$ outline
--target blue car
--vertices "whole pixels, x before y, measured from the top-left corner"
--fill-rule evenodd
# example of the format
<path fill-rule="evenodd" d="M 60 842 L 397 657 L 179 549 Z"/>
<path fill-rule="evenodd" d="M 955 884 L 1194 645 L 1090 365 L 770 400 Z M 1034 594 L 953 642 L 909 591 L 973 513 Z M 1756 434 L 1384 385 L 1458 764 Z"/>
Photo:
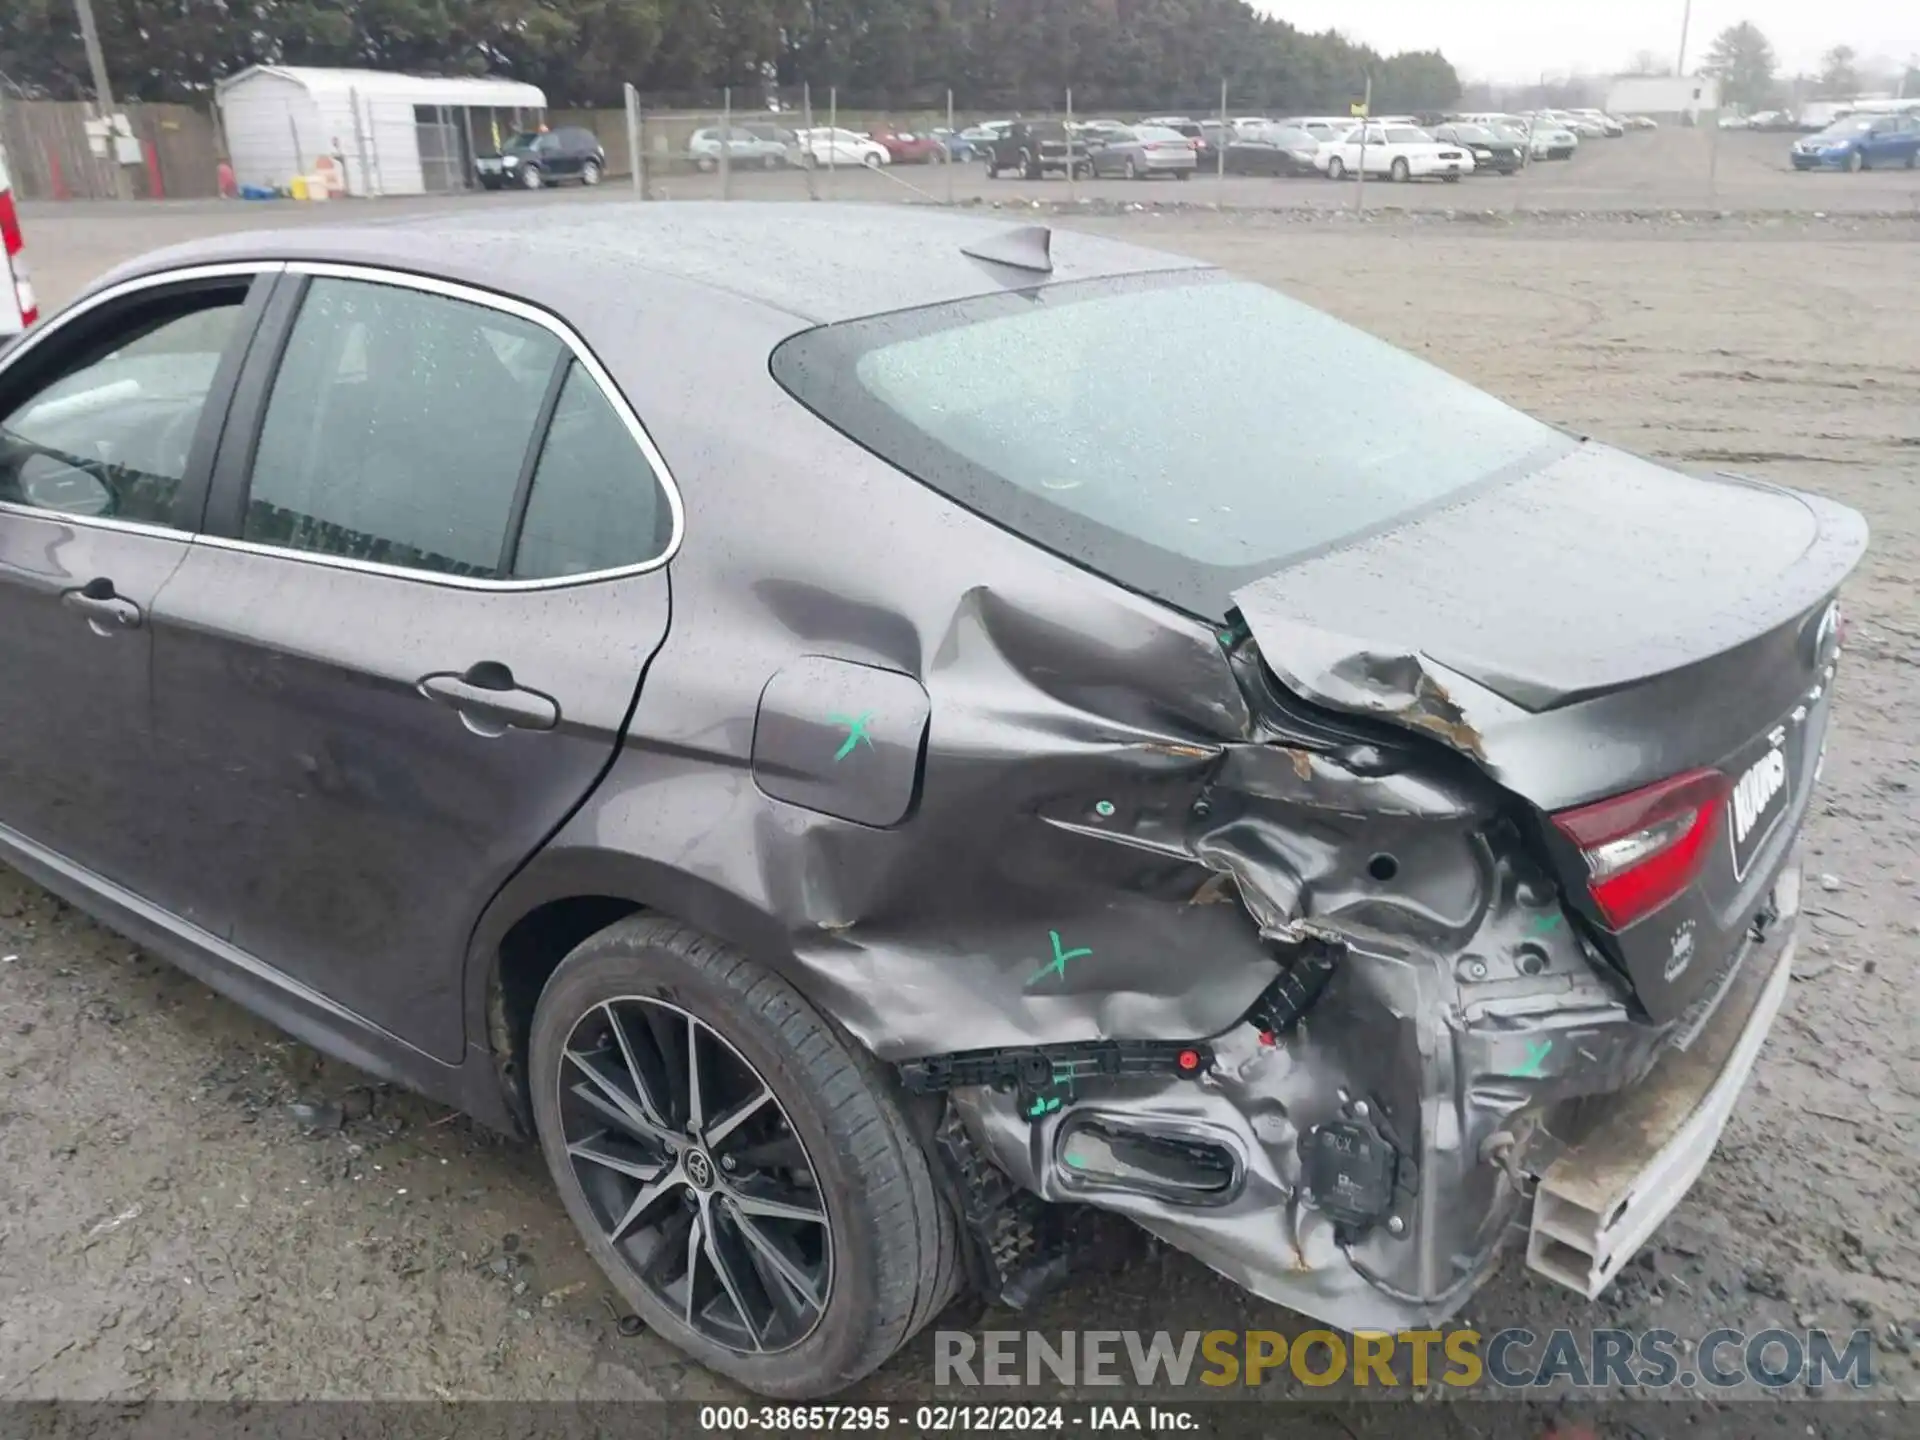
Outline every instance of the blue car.
<path fill-rule="evenodd" d="M 1854 115 L 1838 120 L 1818 134 L 1795 143 L 1789 156 L 1795 170 L 1838 168 L 1856 172 L 1865 169 L 1904 167 L 1912 170 L 1920 160 L 1920 117 L 1912 114 Z"/>

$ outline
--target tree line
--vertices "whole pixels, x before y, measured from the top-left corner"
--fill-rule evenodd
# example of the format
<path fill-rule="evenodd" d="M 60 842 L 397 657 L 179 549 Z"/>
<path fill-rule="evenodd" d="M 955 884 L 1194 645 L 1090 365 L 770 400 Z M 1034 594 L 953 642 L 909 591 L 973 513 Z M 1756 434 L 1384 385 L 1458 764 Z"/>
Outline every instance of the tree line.
<path fill-rule="evenodd" d="M 723 85 L 747 106 L 774 88 L 838 87 L 843 105 L 879 108 L 942 103 L 949 88 L 962 108 L 1056 109 L 1070 86 L 1078 109 L 1167 108 L 1212 113 L 1224 79 L 1233 110 L 1344 111 L 1372 77 L 1376 111 L 1440 109 L 1456 100 L 1461 84 L 1451 64 L 1437 51 L 1385 56 L 1331 33 L 1308 34 L 1239 0 L 93 0 L 108 70 L 117 94 L 127 99 L 204 101 L 214 80 L 256 63 L 352 66 L 435 74 L 499 74 L 540 84 L 554 106 L 616 105 L 630 81 L 655 103 L 709 102 Z M 91 81 L 72 0 L 5 0 L 0 6 L 0 92 L 70 99 L 91 96 Z"/>
<path fill-rule="evenodd" d="M 1743 21 L 1725 28 L 1715 39 L 1701 67 L 1703 73 L 1719 78 L 1724 101 L 1751 110 L 1777 102 L 1786 88 L 1779 75 L 1778 59 L 1767 36 L 1751 21 Z M 1865 86 L 1858 67 L 1858 55 L 1851 46 L 1836 45 L 1822 55 L 1821 70 L 1812 87 L 1817 99 L 1854 99 Z M 1903 94 L 1920 94 L 1920 68 L 1909 67 L 1898 83 Z"/>

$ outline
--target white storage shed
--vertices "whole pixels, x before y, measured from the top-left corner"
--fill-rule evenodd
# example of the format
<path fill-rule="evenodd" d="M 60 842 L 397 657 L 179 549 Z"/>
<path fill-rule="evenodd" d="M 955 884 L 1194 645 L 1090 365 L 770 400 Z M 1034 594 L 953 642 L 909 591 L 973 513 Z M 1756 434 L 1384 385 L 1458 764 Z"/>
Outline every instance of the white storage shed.
<path fill-rule="evenodd" d="M 229 157 L 238 184 L 284 188 L 296 175 L 313 175 L 327 156 L 340 171 L 347 195 L 364 196 L 438 193 L 472 188 L 474 156 L 493 153 L 511 131 L 537 126 L 547 101 L 536 85 L 495 78 L 416 76 L 370 70 L 258 65 L 217 83 L 216 94 Z"/>

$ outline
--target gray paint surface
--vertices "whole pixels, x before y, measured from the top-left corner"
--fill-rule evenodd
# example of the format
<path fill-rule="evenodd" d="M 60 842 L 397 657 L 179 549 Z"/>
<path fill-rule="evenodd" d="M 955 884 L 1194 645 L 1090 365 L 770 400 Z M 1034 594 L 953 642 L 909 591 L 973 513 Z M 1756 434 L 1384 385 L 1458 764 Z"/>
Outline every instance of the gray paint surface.
<path fill-rule="evenodd" d="M 440 888 L 418 915 L 396 889 L 352 933 L 356 954 L 326 954 L 322 905 L 285 916 L 298 933 L 257 932 L 263 960 L 346 1002 L 358 1020 L 233 979 L 254 1004 L 490 1116 L 507 1114 L 488 1053 L 500 937 L 536 904 L 587 893 L 652 905 L 731 941 L 794 983 L 885 1060 L 1103 1039 L 1214 1039 L 1220 1063 L 1204 1081 L 1096 1083 L 1069 1103 L 1233 1138 L 1246 1179 L 1235 1203 L 1202 1211 L 1129 1195 L 1099 1197 L 1245 1284 L 1340 1325 L 1392 1324 L 1449 1313 L 1480 1278 L 1519 1196 L 1486 1146 L 1522 1120 L 1549 1134 L 1566 1101 L 1631 1085 L 1713 980 L 1709 964 L 1665 989 L 1647 971 L 1670 934 L 1600 934 L 1569 857 L 1536 839 L 1543 814 L 1697 765 L 1732 763 L 1779 718 L 1803 707 L 1789 822 L 1745 875 L 1684 896 L 1703 947 L 1738 962 L 1811 797 L 1833 661 L 1805 638 L 1865 542 L 1857 516 L 1809 498 L 1685 478 L 1594 448 L 1261 581 L 1239 595 L 1251 643 L 1114 586 L 941 499 L 802 410 L 766 372 L 773 346 L 805 326 L 1017 286 L 1184 267 L 1181 259 L 1063 232 L 1046 281 L 959 253 L 1005 226 L 943 215 L 741 206 L 606 207 L 569 220 L 496 214 L 210 241 L 147 259 L 111 278 L 224 258 L 352 260 L 492 287 L 564 316 L 607 367 L 664 454 L 686 502 L 686 538 L 667 575 L 589 587 L 553 611 L 439 597 L 416 619 L 384 586 L 333 581 L 332 617 L 300 610 L 313 582 L 289 565 L 268 582 L 208 549 L 158 596 L 155 726 L 202 776 L 214 726 L 247 716 L 246 784 L 181 815 L 182 835 L 248 824 L 310 796 L 335 829 L 280 810 L 273 832 L 312 845 L 319 895 L 368 897 L 354 826 L 439 849 L 407 881 Z M 1395 1218 L 1346 1244 L 1300 1200 L 1299 1138 L 1363 1097 L 1418 1169 Z M 563 703 L 559 732 L 467 743 L 451 715 L 401 704 L 409 670 L 461 669 L 478 637 Z M 158 883 L 145 924 L 203 972 L 225 957 L 167 916 L 217 933 L 259 899 L 242 876 Z M 983 1089 L 953 1101 L 993 1160 L 1041 1195 L 1061 1194 L 1047 1133 Z M 1270 982 L 1315 946 L 1339 953 L 1336 979 L 1298 1029 L 1265 1039 L 1241 1021 Z M 847 735 L 811 715 L 814 682 L 877 713 L 872 785 L 802 758 Z M 413 761 L 405 780 L 345 763 L 395 728 Z M 1691 567 L 1669 542 L 1684 525 L 1712 528 L 1712 554 Z M 390 626 L 400 603 L 414 629 L 348 647 L 336 626 Z M 276 667 L 303 678 L 285 702 L 269 683 Z M 239 597 L 256 584 L 280 593 L 252 614 Z M 884 710 L 847 676 L 891 690 Z M 292 656 L 249 674 L 240 656 Z M 333 757 L 325 785 L 300 757 Z M 1721 538 L 1746 530 L 1744 561 Z"/>

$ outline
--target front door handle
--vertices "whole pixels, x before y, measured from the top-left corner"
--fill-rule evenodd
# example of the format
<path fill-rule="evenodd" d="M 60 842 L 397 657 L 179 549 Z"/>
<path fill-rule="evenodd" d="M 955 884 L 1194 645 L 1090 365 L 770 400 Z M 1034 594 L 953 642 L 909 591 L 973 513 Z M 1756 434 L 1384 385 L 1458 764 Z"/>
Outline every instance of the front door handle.
<path fill-rule="evenodd" d="M 517 685 L 509 668 L 495 661 L 476 663 L 463 673 L 439 672 L 422 677 L 417 688 L 424 697 L 454 708 L 469 731 L 486 738 L 496 738 L 510 729 L 553 730 L 561 716 L 558 702 L 545 694 Z"/>
<path fill-rule="evenodd" d="M 96 577 L 80 588 L 63 592 L 61 600 L 64 605 L 85 617 L 94 633 L 103 636 L 110 636 L 118 631 L 139 628 L 143 622 L 143 613 L 138 605 L 117 594 L 112 581 L 106 577 Z"/>

